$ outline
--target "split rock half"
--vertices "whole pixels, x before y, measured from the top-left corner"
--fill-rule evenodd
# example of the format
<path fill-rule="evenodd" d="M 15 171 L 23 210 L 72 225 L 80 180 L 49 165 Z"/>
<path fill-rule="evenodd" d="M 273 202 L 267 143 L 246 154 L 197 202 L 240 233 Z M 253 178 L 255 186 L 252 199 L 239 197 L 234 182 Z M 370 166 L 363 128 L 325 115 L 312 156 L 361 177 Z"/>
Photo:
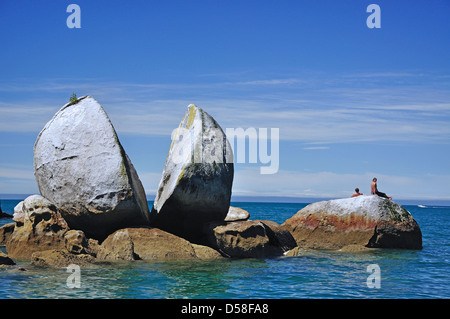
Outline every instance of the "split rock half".
<path fill-rule="evenodd" d="M 104 238 L 110 233 L 118 229 L 130 226 L 147 224 L 149 211 L 143 186 L 131 162 L 120 143 L 115 130 L 105 111 L 95 99 L 89 96 L 85 96 L 62 107 L 46 125 L 37 138 L 34 149 L 34 165 L 35 175 L 40 193 L 57 207 L 71 228 L 83 230 L 87 236 L 97 238 Z"/>
<path fill-rule="evenodd" d="M 201 242 L 203 225 L 208 222 L 215 221 L 223 221 L 227 215 L 230 204 L 231 193 L 234 170 L 232 149 L 221 127 L 210 115 L 200 108 L 191 104 L 188 108 L 180 125 L 174 132 L 171 145 L 150 217 L 151 225 L 185 238 L 193 242 Z"/>

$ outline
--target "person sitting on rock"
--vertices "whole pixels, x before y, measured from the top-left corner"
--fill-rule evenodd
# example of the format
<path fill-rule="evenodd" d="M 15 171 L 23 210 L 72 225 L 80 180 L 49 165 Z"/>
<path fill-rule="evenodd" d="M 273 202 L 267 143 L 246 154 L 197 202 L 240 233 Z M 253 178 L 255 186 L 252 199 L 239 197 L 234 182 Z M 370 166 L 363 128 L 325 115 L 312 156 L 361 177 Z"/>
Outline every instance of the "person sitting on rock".
<path fill-rule="evenodd" d="M 355 193 L 350 197 L 355 197 L 363 195 L 364 194 L 360 193 L 359 188 L 355 188 Z"/>
<path fill-rule="evenodd" d="M 379 192 L 377 188 L 377 178 L 374 177 L 372 182 L 371 185 L 371 194 L 386 198 L 390 200 L 392 199 L 392 197 L 388 197 L 385 193 Z"/>

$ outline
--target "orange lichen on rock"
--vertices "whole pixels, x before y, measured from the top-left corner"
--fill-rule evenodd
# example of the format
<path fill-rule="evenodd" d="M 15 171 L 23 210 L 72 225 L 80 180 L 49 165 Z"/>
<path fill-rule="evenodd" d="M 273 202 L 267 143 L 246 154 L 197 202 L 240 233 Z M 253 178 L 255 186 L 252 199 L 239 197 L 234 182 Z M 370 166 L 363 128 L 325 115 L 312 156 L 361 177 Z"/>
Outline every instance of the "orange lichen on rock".
<path fill-rule="evenodd" d="M 421 231 L 417 223 L 408 211 L 396 203 L 376 196 L 358 196 L 360 197 L 319 202 L 311 204 L 302 209 L 282 224 L 291 232 L 300 247 L 331 249 L 341 248 L 347 245 L 360 245 L 370 247 L 421 249 L 422 245 Z"/>

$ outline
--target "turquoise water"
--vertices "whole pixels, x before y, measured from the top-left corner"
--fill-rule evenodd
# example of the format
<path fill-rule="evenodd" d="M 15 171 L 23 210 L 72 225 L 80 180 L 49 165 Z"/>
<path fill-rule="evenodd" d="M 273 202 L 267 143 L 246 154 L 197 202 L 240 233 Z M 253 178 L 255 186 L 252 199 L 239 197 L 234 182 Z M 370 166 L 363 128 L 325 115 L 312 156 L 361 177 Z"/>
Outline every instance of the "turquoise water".
<path fill-rule="evenodd" d="M 333 251 L 309 251 L 297 257 L 284 257 L 269 259 L 256 259 L 170 262 L 155 262 L 141 261 L 117 263 L 80 269 L 81 288 L 69 288 L 66 283 L 70 274 L 64 269 L 46 269 L 32 266 L 27 263 L 19 263 L 24 272 L 17 267 L 0 269 L 0 298 L 132 298 L 136 299 L 149 298 L 153 299 L 168 298 L 239 299 L 257 298 L 262 299 L 303 298 L 450 298 L 450 247 L 447 228 L 450 223 L 450 207 L 423 207 L 405 206 L 409 210 L 420 225 L 423 235 L 423 250 L 418 251 L 406 250 L 379 250 L 367 253 L 341 253 Z M 307 204 L 267 203 L 231 203 L 249 211 L 252 219 L 266 219 L 281 223 L 293 215 Z M 371 273 L 366 268 L 372 264 L 377 264 L 380 269 L 380 288 L 368 288 L 367 281 Z M 18 201 L 2 200 L 2 210 L 11 214 Z M 11 222 L 11 219 L 1 219 L 0 225 Z"/>

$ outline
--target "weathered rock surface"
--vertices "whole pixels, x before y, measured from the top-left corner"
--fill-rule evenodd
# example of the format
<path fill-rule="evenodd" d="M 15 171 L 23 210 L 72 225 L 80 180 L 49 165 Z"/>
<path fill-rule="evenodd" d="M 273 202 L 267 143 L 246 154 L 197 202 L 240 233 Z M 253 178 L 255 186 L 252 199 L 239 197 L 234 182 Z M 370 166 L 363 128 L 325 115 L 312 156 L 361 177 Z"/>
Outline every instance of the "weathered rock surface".
<path fill-rule="evenodd" d="M 67 224 L 54 205 L 40 195 L 33 195 L 26 198 L 23 202 L 23 206 L 24 220 L 23 224 L 16 223 L 14 230 L 8 237 L 6 244 L 6 249 L 10 257 L 15 258 L 30 258 L 33 252 L 51 249 L 59 249 L 65 247 L 64 239 L 64 235 L 69 229 Z"/>
<path fill-rule="evenodd" d="M 202 245 L 196 244 L 192 244 L 193 247 L 197 258 L 202 259 L 220 259 L 225 258 L 218 251 L 210 247 Z"/>
<path fill-rule="evenodd" d="M 65 247 L 70 253 L 77 254 L 85 254 L 89 252 L 89 249 L 88 240 L 85 235 L 83 231 L 79 230 L 68 230 L 64 235 Z"/>
<path fill-rule="evenodd" d="M 373 248 L 391 248 L 422 249 L 422 234 L 419 226 L 410 213 L 397 203 L 377 196 L 370 195 L 319 202 L 308 205 L 282 224 L 291 232 L 300 247 L 326 249 L 339 249 L 348 245 L 361 245 Z"/>
<path fill-rule="evenodd" d="M 72 264 L 79 266 L 89 266 L 95 264 L 95 259 L 93 256 L 86 254 L 73 254 L 64 249 L 49 249 L 51 250 L 40 251 L 34 252 L 31 257 L 31 264 L 36 266 L 58 268 L 66 267 Z"/>
<path fill-rule="evenodd" d="M 145 193 L 143 187 L 131 162 L 120 143 L 114 128 L 107 115 L 98 102 L 90 96 L 85 96 L 72 103 L 68 103 L 57 112 L 40 133 L 36 141 L 34 149 L 34 161 L 35 175 L 40 193 L 57 207 L 71 228 L 83 230 L 88 237 L 99 238 L 104 238 L 110 233 L 119 228 L 137 225 L 147 224 L 149 211 Z"/>
<path fill-rule="evenodd" d="M 100 260 L 110 261 L 127 260 L 136 260 L 140 258 L 134 252 L 134 244 L 129 234 L 127 229 L 121 229 L 108 236 L 102 244 L 97 251 L 97 259 Z"/>
<path fill-rule="evenodd" d="M 155 260 L 178 259 L 192 259 L 204 257 L 212 252 L 207 252 L 201 247 L 196 247 L 197 251 L 201 250 L 198 256 L 193 245 L 185 239 L 156 228 L 142 227 L 128 228 L 118 230 L 106 238 L 101 245 L 97 255 L 97 260 L 106 260 L 110 261 L 117 260 Z"/>
<path fill-rule="evenodd" d="M 209 226 L 210 242 L 212 246 L 226 256 L 234 258 L 260 258 L 276 256 L 280 256 L 297 246 L 296 242 L 292 236 L 285 228 L 274 222 L 270 221 L 248 220 L 250 221 L 244 221 L 221 223 L 211 223 Z"/>
<path fill-rule="evenodd" d="M 234 207 L 230 206 L 227 214 L 224 220 L 225 221 L 229 222 L 234 221 L 243 221 L 248 220 L 250 216 L 249 212 L 243 209 L 238 207 Z"/>
<path fill-rule="evenodd" d="M 4 246 L 8 240 L 10 236 L 13 232 L 16 224 L 14 223 L 9 223 L 5 225 L 4 224 L 1 228 L 0 226 L 0 245 Z"/>
<path fill-rule="evenodd" d="M 234 171 L 232 150 L 227 138 L 217 122 L 206 112 L 194 105 L 190 105 L 180 125 L 173 136 L 173 141 L 171 145 L 150 217 L 151 225 L 182 237 L 194 242 L 199 242 L 198 236 L 201 236 L 201 231 L 204 223 L 218 220 L 223 221 L 227 215 L 230 204 L 231 192 Z"/>

